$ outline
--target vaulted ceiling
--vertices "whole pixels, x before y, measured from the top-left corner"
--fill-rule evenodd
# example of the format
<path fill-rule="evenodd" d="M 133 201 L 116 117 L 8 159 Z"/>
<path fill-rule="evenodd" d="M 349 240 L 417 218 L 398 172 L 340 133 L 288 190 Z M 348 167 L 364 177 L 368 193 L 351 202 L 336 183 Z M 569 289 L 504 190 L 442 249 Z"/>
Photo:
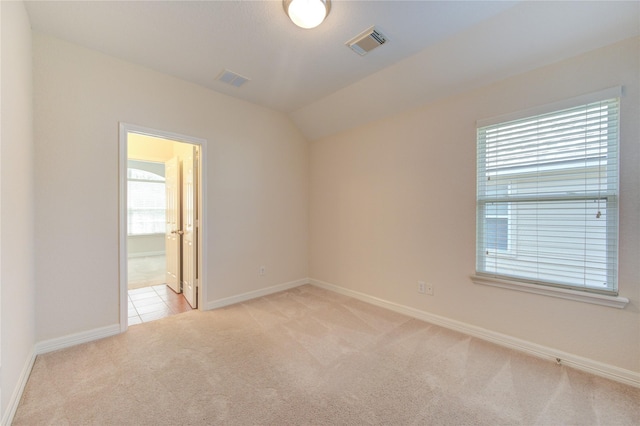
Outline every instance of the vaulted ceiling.
<path fill-rule="evenodd" d="M 288 113 L 308 139 L 315 139 L 413 107 L 625 39 L 640 34 L 639 2 L 515 1 L 333 1 L 331 11 L 325 22 L 315 29 L 305 30 L 297 27 L 285 16 L 281 1 L 28 1 L 26 5 L 33 29 L 203 86 L 228 95 Z M 345 42 L 373 25 L 384 33 L 389 41 L 365 56 L 358 55 L 345 46 Z M 241 87 L 230 86 L 216 79 L 226 68 L 251 79 Z"/>

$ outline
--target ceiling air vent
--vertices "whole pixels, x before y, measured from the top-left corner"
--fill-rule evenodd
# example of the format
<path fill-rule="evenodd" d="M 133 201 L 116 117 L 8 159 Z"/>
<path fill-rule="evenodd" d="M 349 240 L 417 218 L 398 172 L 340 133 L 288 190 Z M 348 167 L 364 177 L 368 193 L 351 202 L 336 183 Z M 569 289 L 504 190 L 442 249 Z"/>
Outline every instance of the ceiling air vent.
<path fill-rule="evenodd" d="M 363 56 L 380 45 L 384 44 L 387 40 L 386 36 L 374 27 L 369 28 L 346 43 L 347 46 L 360 55 Z"/>
<path fill-rule="evenodd" d="M 232 71 L 226 69 L 215 79 L 217 80 L 236 87 L 239 87 L 246 83 L 250 79 L 240 75 Z"/>

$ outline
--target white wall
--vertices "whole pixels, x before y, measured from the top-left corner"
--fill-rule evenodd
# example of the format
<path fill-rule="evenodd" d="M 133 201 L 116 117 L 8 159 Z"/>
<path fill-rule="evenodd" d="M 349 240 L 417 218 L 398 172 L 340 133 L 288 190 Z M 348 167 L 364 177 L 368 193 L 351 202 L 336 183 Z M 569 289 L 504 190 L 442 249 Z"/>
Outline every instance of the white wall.
<path fill-rule="evenodd" d="M 118 123 L 122 122 L 207 139 L 207 210 L 208 278 L 206 303 L 307 277 L 308 219 L 308 144 L 286 116 L 123 61 L 46 36 L 34 34 L 35 141 L 36 181 L 36 227 L 38 242 L 36 255 L 37 293 L 37 340 L 45 340 L 116 324 L 119 318 L 118 247 Z M 258 265 L 266 265 L 266 276 L 258 276 Z"/>
<path fill-rule="evenodd" d="M 34 235 L 33 230 L 34 208 L 33 145 L 32 123 L 33 119 L 32 91 L 31 30 L 27 15 L 22 2 L 4 2 L 0 3 L 1 17 L 1 82 L 0 183 L 1 216 L 0 223 L 0 325 L 0 355 L 2 370 L 0 385 L 1 392 L 0 417 L 5 421 L 10 412 L 9 402 L 18 403 L 13 399 L 21 380 L 21 375 L 29 372 L 25 369 L 29 364 L 33 353 L 35 320 L 34 307 Z"/>
<path fill-rule="evenodd" d="M 640 209 L 639 78 L 639 39 L 632 39 L 508 79 L 484 88 L 439 101 L 312 143 L 310 151 L 310 274 L 313 278 L 389 301 L 466 323 L 635 372 L 640 372 L 640 232 L 638 214 Z M 475 222 L 476 120 L 501 115 L 624 84 L 626 93 L 621 105 L 621 165 L 619 294 L 630 299 L 630 304 L 623 310 L 473 284 L 468 277 L 475 271 Z M 434 284 L 435 296 L 418 295 L 415 285 L 419 279 Z"/>

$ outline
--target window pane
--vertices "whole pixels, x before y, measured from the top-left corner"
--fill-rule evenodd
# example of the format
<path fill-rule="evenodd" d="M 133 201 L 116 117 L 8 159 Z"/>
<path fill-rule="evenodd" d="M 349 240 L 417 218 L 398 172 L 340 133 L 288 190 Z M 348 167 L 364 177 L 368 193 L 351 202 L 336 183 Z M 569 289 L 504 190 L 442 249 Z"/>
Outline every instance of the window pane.
<path fill-rule="evenodd" d="M 618 99 L 614 99 L 478 129 L 478 207 L 477 272 L 501 277 L 587 289 L 615 291 L 617 287 Z"/>
<path fill-rule="evenodd" d="M 518 226 L 512 226 L 513 239 L 517 241 L 516 255 L 496 262 L 492 259 L 486 261 L 486 271 L 506 276 L 602 289 L 608 288 L 608 280 L 606 268 L 608 263 L 607 216 L 606 208 L 593 200 L 587 201 L 565 201 L 516 203 L 511 210 L 512 219 Z M 486 249 L 507 250 L 507 219 L 492 219 L 487 219 Z"/>
<path fill-rule="evenodd" d="M 486 249 L 496 251 L 496 250 L 507 251 L 508 249 L 508 218 L 486 218 L 485 222 L 486 226 L 486 236 L 485 234 Z"/>
<path fill-rule="evenodd" d="M 128 234 L 134 235 L 160 233 L 164 233 L 166 221 L 165 217 L 166 203 L 166 195 L 164 182 L 128 181 Z"/>

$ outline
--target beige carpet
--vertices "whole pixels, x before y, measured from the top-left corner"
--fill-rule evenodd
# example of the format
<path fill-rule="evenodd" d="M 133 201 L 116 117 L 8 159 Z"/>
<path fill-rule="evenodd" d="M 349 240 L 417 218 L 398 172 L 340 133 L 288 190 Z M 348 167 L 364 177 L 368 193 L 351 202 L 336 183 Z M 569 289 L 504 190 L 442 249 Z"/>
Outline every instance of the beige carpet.
<path fill-rule="evenodd" d="M 191 312 L 131 327 L 125 334 L 39 356 L 14 419 L 14 425 L 188 425 L 364 425 L 373 424 L 396 425 L 567 425 L 640 425 L 640 390 L 544 361 L 311 286 L 302 287 L 210 312 Z"/>

